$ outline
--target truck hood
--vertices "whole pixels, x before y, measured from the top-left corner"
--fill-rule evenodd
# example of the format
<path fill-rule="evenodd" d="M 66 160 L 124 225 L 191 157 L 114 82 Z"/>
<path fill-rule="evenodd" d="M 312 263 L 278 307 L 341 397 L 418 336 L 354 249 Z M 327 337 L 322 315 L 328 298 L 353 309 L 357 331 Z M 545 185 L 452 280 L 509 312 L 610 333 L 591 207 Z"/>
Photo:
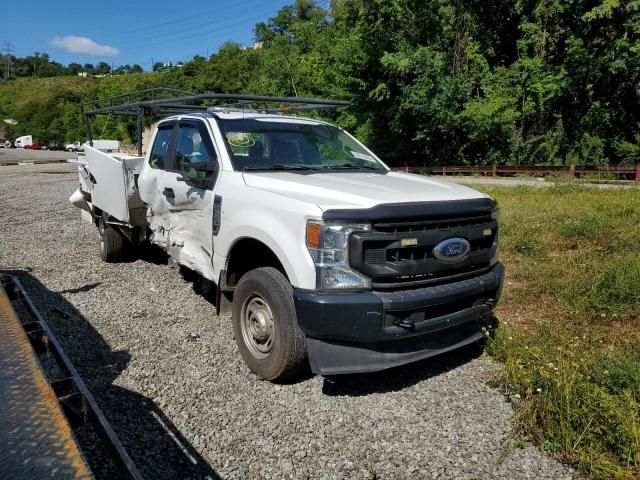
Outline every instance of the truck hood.
<path fill-rule="evenodd" d="M 362 172 L 310 173 L 278 172 L 246 172 L 242 175 L 247 186 L 316 205 L 323 210 L 346 208 L 370 208 L 380 204 L 435 201 L 460 200 L 486 197 L 487 196 L 473 189 L 456 184 L 419 175 L 396 172 L 390 172 L 385 175 L 376 173 Z"/>

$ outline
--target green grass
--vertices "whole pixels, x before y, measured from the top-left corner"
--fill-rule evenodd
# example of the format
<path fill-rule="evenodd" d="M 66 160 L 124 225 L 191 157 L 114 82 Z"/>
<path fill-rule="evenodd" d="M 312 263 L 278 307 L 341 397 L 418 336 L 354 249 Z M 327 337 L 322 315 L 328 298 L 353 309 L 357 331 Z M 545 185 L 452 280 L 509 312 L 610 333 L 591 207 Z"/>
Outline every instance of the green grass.
<path fill-rule="evenodd" d="M 507 272 L 503 298 L 496 311 L 501 325 L 487 350 L 505 365 L 500 383 L 515 403 L 518 423 L 529 438 L 591 478 L 640 479 L 640 189 L 612 190 L 587 189 L 573 182 L 545 189 L 524 187 L 483 189 L 499 201 L 502 216 L 501 253 Z"/>

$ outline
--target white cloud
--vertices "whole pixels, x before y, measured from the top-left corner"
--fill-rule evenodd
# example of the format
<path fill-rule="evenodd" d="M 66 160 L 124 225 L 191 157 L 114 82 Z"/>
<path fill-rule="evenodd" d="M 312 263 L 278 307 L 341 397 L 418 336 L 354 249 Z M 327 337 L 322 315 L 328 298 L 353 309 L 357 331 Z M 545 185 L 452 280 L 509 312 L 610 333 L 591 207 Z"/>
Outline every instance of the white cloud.
<path fill-rule="evenodd" d="M 77 53 L 82 53 L 100 56 L 114 56 L 120 53 L 118 49 L 107 45 L 101 45 L 87 37 L 75 36 L 71 35 L 69 36 L 61 37 L 57 36 L 52 40 L 51 44 L 56 47 L 63 48 L 70 52 Z"/>

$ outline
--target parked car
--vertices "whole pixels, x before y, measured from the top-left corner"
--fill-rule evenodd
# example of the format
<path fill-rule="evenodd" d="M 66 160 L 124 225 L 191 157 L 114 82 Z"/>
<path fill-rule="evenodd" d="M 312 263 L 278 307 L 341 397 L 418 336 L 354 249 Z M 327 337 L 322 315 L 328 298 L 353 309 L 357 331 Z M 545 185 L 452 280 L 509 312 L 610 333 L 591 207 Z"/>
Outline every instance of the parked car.
<path fill-rule="evenodd" d="M 23 147 L 24 149 L 35 150 L 41 150 L 42 148 L 42 146 L 38 143 L 32 143 L 28 145 L 26 145 Z"/>
<path fill-rule="evenodd" d="M 81 143 L 76 141 L 77 142 L 66 144 L 64 149 L 68 152 L 79 152 L 84 150 L 83 147 Z"/>
<path fill-rule="evenodd" d="M 65 151 L 66 149 L 64 144 L 58 143 L 49 143 L 48 145 L 44 145 L 41 150 L 60 151 Z"/>

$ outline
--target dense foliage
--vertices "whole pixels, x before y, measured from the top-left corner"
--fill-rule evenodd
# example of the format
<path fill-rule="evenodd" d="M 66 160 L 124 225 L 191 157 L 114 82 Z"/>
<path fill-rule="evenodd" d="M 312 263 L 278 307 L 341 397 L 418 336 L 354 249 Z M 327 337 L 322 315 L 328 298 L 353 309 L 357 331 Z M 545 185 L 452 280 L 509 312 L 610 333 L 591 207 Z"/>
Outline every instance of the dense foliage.
<path fill-rule="evenodd" d="M 171 71 L 68 82 L 48 83 L 43 93 L 35 80 L 16 80 L 0 86 L 0 115 L 20 121 L 6 136 L 32 132 L 47 139 L 76 140 L 82 133 L 73 117 L 80 100 L 150 86 L 172 86 L 190 90 L 329 97 L 353 100 L 353 106 L 333 119 L 365 141 L 390 164 L 599 164 L 640 162 L 640 0 L 501 0 L 493 3 L 476 0 L 333 0 L 327 10 L 312 0 L 298 0 L 269 21 L 256 25 L 255 34 L 261 48 L 247 48 L 229 42 L 208 59 L 200 56 Z M 132 126 L 111 120 L 104 129 L 105 134 L 125 140 L 132 135 Z M 58 66 L 40 67 L 39 72 L 57 68 L 68 75 L 80 65 Z"/>

